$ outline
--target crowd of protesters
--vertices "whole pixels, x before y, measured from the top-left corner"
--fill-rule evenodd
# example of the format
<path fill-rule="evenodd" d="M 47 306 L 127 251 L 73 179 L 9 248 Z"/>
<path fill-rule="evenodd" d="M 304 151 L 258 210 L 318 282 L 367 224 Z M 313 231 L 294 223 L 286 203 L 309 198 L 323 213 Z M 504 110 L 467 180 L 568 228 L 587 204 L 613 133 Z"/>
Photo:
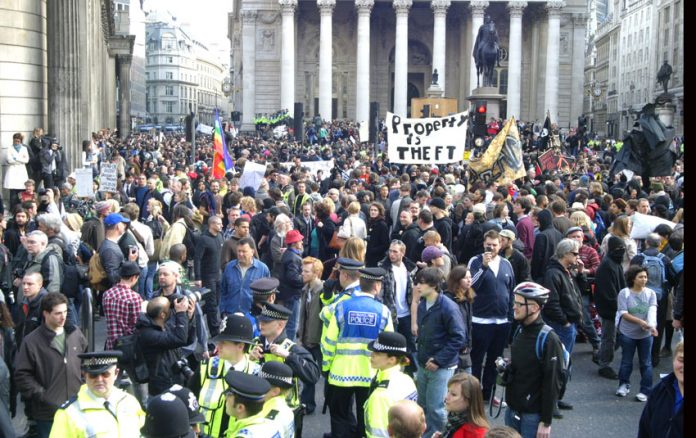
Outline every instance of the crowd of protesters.
<path fill-rule="evenodd" d="M 379 396 L 369 379 L 387 375 L 410 382 L 425 419 L 424 436 L 483 436 L 490 427 L 483 404 L 502 405 L 492 391 L 498 371 L 495 361 L 515 339 L 517 327 L 526 324 L 512 309 L 518 285 L 534 282 L 545 295 L 538 312 L 572 358 L 576 338 L 591 343 L 599 377 L 616 380 L 616 396 L 624 397 L 631 392 L 633 356 L 637 350 L 641 378 L 635 398 L 648 404 L 640 421 L 640 436 L 674 436 L 682 428 L 683 343 L 674 358 L 675 372 L 654 387 L 652 369 L 664 358 L 671 357 L 675 329 L 683 331 L 684 163 L 676 157 L 672 174 L 649 179 L 609 173 L 614 151 L 600 147 L 567 148 L 575 157 L 573 169 L 567 172 L 542 170 L 531 153 L 524 153 L 526 177 L 504 183 L 472 179 L 465 162 L 435 166 L 389 164 L 381 133 L 375 151 L 361 146 L 357 126 L 348 122 L 307 124 L 305 142 L 274 138 L 270 130 L 226 139 L 235 166 L 221 178 L 212 178 L 213 149 L 209 136 L 198 137 L 193 158 L 191 145 L 177 135 L 135 133 L 126 139 L 104 129 L 82 143 L 82 164 L 93 170 L 95 198 L 78 197 L 75 173 L 69 171 L 61 142 L 37 128 L 30 140 L 17 133 L 6 153 L 4 187 L 11 195 L 4 203 L 0 251 L 0 335 L 2 342 L 0 374 L 11 376 L 2 386 L 0 406 L 16 416 L 20 395 L 36 436 L 48 436 L 58 406 L 76 395 L 80 385 L 79 366 L 71 356 L 87 349 L 78 321 L 84 287 L 93 289 L 95 318 L 107 319 L 107 350 L 114 349 L 122 337 L 141 331 L 150 375 L 146 388 L 133 382 L 144 405 L 176 383 L 191 387 L 203 406 L 201 373 L 217 356 L 236 364 L 218 341 L 239 312 L 253 325 L 255 344 L 243 348 L 252 362 L 273 353 L 290 367 L 290 379 L 303 387 L 297 394 L 306 415 L 316 410 L 313 368 L 322 370 L 333 393 L 326 395 L 333 422 L 330 436 L 382 436 L 374 431 L 393 428 L 388 408 L 398 401 L 389 388 L 372 380 L 385 394 L 356 408 L 357 419 L 337 407 L 347 386 L 336 383 L 339 351 L 330 350 L 332 324 L 342 325 L 338 310 L 373 299 L 382 305 L 384 329 L 402 335 L 395 339 L 372 336 L 370 376 L 354 398 Z M 104 162 L 117 165 L 117 192 L 99 191 L 99 170 Z M 244 186 L 243 169 L 249 161 L 268 167 L 258 187 Z M 671 222 L 651 227 L 640 239 L 630 237 L 635 219 L 647 217 Z M 63 355 L 65 364 L 36 363 L 37 350 L 54 348 Z M 551 412 L 556 419 L 573 406 L 554 392 Z M 333 168 L 311 172 L 303 163 L 333 159 Z M 617 347 L 622 357 L 618 370 L 611 367 Z M 525 411 L 518 400 L 507 400 L 510 409 Z M 527 437 L 525 426 L 510 424 Z M 541 422 L 550 428 L 551 420 L 542 414 Z M 281 320 L 276 331 L 268 325 Z"/>

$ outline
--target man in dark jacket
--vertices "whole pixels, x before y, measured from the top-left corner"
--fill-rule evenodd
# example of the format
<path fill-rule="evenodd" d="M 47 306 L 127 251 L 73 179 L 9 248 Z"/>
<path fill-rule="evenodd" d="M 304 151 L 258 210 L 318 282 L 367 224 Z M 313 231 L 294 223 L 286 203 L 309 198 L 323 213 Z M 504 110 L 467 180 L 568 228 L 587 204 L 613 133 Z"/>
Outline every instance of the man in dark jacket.
<path fill-rule="evenodd" d="M 177 363 L 181 360 L 180 348 L 192 343 L 195 338 L 195 327 L 188 322 L 193 315 L 194 307 L 190 305 L 188 299 L 184 297 L 174 300 L 175 325 L 167 325 L 170 311 L 170 301 L 165 297 L 157 297 L 149 301 L 145 314 L 141 315 L 136 325 L 136 332 L 138 336 L 138 345 L 144 356 L 149 372 L 148 392 L 150 396 L 155 396 L 165 391 L 174 384 L 186 385 L 182 369 Z"/>
<path fill-rule="evenodd" d="M 434 228 L 440 235 L 442 244 L 447 248 L 450 253 L 452 252 L 452 245 L 453 223 L 447 213 L 445 202 L 442 198 L 432 198 L 429 205 L 434 218 L 433 223 Z"/>
<path fill-rule="evenodd" d="M 417 359 L 419 367 L 417 380 L 418 402 L 425 411 L 427 428 L 424 436 L 430 436 L 436 431 L 443 430 L 446 423 L 446 413 L 442 402 L 447 392 L 447 381 L 452 377 L 459 360 L 459 353 L 465 345 L 467 335 L 464 323 L 456 303 L 444 295 L 440 289 L 442 275 L 438 268 L 426 268 L 416 274 L 415 282 L 417 290 L 421 298 L 417 312 L 418 334 L 418 344 Z"/>
<path fill-rule="evenodd" d="M 281 268 L 279 278 L 280 282 L 277 300 L 279 304 L 281 304 L 292 311 L 292 315 L 287 324 L 286 332 L 288 339 L 294 340 L 299 320 L 299 300 L 304 284 L 302 277 L 302 258 L 304 237 L 298 230 L 291 230 L 286 234 L 285 241 L 287 248 L 283 253 L 281 257 Z"/>
<path fill-rule="evenodd" d="M 219 327 L 220 321 L 218 311 L 217 294 L 220 289 L 220 285 L 221 273 L 218 262 L 220 259 L 222 244 L 224 243 L 221 232 L 222 228 L 222 220 L 217 216 L 211 216 L 208 220 L 208 227 L 201 234 L 195 253 L 194 260 L 195 286 L 208 288 L 211 292 L 207 297 L 203 306 L 203 311 L 205 314 L 211 336 L 216 336 L 219 332 Z"/>
<path fill-rule="evenodd" d="M 509 261 L 513 269 L 516 284 L 531 280 L 529 262 L 522 252 L 513 246 L 516 239 L 515 232 L 508 229 L 505 229 L 499 232 L 501 244 L 500 255 Z"/>
<path fill-rule="evenodd" d="M 43 320 L 41 309 L 41 302 L 43 298 L 48 292 L 42 287 L 43 281 L 42 275 L 38 272 L 25 274 L 22 280 L 22 296 L 18 306 L 15 307 L 13 314 L 13 320 L 15 323 L 16 346 L 21 346 L 22 340 L 42 324 Z"/>
<path fill-rule="evenodd" d="M 611 367 L 614 357 L 614 349 L 616 334 L 615 317 L 617 310 L 617 299 L 619 291 L 626 287 L 626 282 L 622 267 L 622 263 L 626 249 L 623 239 L 610 235 L 608 243 L 608 251 L 596 272 L 594 300 L 602 325 L 602 333 L 600 347 L 598 355 L 599 375 L 612 380 L 618 380 L 618 375 Z"/>
<path fill-rule="evenodd" d="M 673 363 L 673 372 L 664 377 L 652 390 L 641 416 L 639 424 L 638 438 L 664 437 L 669 438 L 684 437 L 684 403 L 684 345 L 681 341 L 675 348 Z"/>
<path fill-rule="evenodd" d="M 104 290 L 109 289 L 120 281 L 120 267 L 125 258 L 123 252 L 118 243 L 121 238 L 125 233 L 126 227 L 131 220 L 118 213 L 112 213 L 104 218 L 105 238 L 99 249 L 100 260 L 106 274 L 106 278 L 103 283 Z M 128 254 L 128 260 L 133 261 L 137 261 L 138 257 L 137 246 L 134 252 Z"/>
<path fill-rule="evenodd" d="M 536 235 L 534 242 L 534 247 L 531 262 L 531 275 L 535 282 L 541 282 L 549 260 L 554 253 L 559 242 L 563 239 L 563 235 L 553 226 L 553 219 L 550 210 L 542 210 L 538 215 L 538 220 L 540 224 L 539 228 L 540 232 Z"/>
<path fill-rule="evenodd" d="M 24 339 L 16 358 L 14 377 L 17 387 L 23 398 L 30 403 L 32 419 L 36 420 L 36 428 L 39 436 L 45 438 L 49 436 L 55 412 L 62 403 L 76 395 L 82 383 L 79 354 L 87 350 L 87 341 L 79 329 L 67 323 L 67 298 L 59 293 L 49 293 L 42 300 L 41 307 L 44 323 Z"/>

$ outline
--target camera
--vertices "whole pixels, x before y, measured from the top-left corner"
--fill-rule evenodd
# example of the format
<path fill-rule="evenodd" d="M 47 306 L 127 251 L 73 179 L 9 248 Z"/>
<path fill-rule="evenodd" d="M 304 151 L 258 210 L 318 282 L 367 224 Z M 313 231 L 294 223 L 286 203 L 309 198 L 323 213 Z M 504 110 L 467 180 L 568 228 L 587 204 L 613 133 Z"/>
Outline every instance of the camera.
<path fill-rule="evenodd" d="M 183 357 L 176 361 L 173 367 L 175 371 L 180 373 L 187 379 L 193 378 L 194 372 L 189 366 L 187 359 Z"/>

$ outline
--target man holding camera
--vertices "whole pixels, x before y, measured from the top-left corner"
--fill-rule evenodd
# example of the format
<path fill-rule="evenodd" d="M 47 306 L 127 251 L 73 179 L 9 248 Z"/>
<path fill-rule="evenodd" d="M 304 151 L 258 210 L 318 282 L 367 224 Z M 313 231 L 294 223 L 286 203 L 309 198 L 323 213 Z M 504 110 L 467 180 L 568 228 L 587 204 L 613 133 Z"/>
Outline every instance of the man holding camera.
<path fill-rule="evenodd" d="M 174 384 L 185 385 L 187 382 L 180 364 L 182 356 L 180 350 L 184 346 L 191 344 L 195 339 L 195 327 L 190 322 L 193 317 L 194 309 L 193 303 L 183 296 L 177 298 L 171 301 L 164 296 L 160 296 L 153 299 L 148 303 L 145 314 L 141 315 L 136 325 L 136 332 L 138 336 L 138 345 L 144 356 L 149 372 L 148 392 L 151 397 L 161 394 Z M 171 316 L 173 323 L 167 324 Z"/>
<path fill-rule="evenodd" d="M 50 189 L 55 186 L 59 186 L 63 181 L 65 173 L 65 167 L 67 166 L 62 148 L 59 142 L 56 138 L 52 138 L 48 143 L 51 143 L 44 146 L 40 152 L 39 156 L 41 164 L 41 178 L 43 182 L 44 188 Z"/>

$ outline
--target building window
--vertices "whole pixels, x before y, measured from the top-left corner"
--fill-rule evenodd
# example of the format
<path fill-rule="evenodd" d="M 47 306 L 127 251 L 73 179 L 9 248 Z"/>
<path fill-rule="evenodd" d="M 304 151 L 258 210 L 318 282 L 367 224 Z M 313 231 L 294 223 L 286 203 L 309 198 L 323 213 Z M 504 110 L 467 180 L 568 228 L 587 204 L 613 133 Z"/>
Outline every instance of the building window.
<path fill-rule="evenodd" d="M 174 112 L 173 111 L 173 103 L 175 102 L 164 102 L 165 104 L 165 112 L 170 113 Z"/>
<path fill-rule="evenodd" d="M 166 86 L 165 89 L 165 95 L 169 96 L 173 96 L 174 95 L 173 91 L 173 87 L 171 86 Z"/>
<path fill-rule="evenodd" d="M 169 80 L 172 80 L 173 78 L 173 72 L 165 72 L 165 78 Z"/>
<path fill-rule="evenodd" d="M 171 57 L 167 57 L 168 61 L 168 63 L 172 64 L 173 62 L 173 57 L 169 56 Z"/>

